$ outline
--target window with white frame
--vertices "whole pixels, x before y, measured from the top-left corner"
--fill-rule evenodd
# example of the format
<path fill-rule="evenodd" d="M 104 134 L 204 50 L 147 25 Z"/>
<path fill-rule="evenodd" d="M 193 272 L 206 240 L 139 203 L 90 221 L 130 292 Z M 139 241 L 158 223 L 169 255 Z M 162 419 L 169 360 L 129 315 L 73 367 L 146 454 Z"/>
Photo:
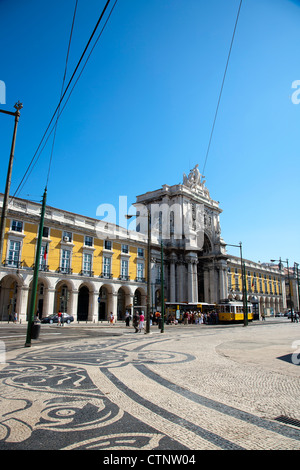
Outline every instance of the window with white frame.
<path fill-rule="evenodd" d="M 251 292 L 251 278 L 250 273 L 249 271 L 247 279 L 248 283 L 248 292 Z"/>
<path fill-rule="evenodd" d="M 20 241 L 10 240 L 9 244 L 8 259 L 8 265 L 14 267 L 18 267 L 18 266 L 20 259 L 21 243 Z"/>
<path fill-rule="evenodd" d="M 42 245 L 41 248 L 40 260 L 39 269 L 44 270 L 46 269 L 47 265 L 48 247 L 47 245 Z"/>
<path fill-rule="evenodd" d="M 129 249 L 128 245 L 124 244 L 122 244 L 121 247 L 121 252 L 127 254 L 129 253 Z"/>
<path fill-rule="evenodd" d="M 61 265 L 61 272 L 65 273 L 69 273 L 70 272 L 71 262 L 71 251 L 69 250 L 64 249 L 62 250 Z"/>
<path fill-rule="evenodd" d="M 23 222 L 16 220 L 12 220 L 11 230 L 14 231 L 18 232 L 22 232 L 23 230 Z"/>
<path fill-rule="evenodd" d="M 269 293 L 272 294 L 273 294 L 273 290 L 272 281 L 269 281 Z"/>
<path fill-rule="evenodd" d="M 144 275 L 144 264 L 139 262 L 137 264 L 137 280 L 140 281 L 143 279 Z"/>
<path fill-rule="evenodd" d="M 85 240 L 84 242 L 85 246 L 93 247 L 93 237 L 89 236 L 85 236 Z"/>
<path fill-rule="evenodd" d="M 253 276 L 253 286 L 254 292 L 257 292 L 257 281 L 256 274 L 254 271 Z"/>
<path fill-rule="evenodd" d="M 264 292 L 263 291 L 263 287 L 261 274 L 259 274 L 259 285 L 260 293 Z"/>
<path fill-rule="evenodd" d="M 109 256 L 105 257 L 104 255 L 103 260 L 103 274 L 105 277 L 109 277 L 111 274 L 111 257 Z"/>
<path fill-rule="evenodd" d="M 49 238 L 50 231 L 49 227 L 44 226 L 43 229 L 43 237 L 48 238 Z"/>
<path fill-rule="evenodd" d="M 128 260 L 121 260 L 121 277 L 123 278 L 127 278 L 128 276 L 129 269 L 128 271 L 128 269 L 129 265 Z"/>
<path fill-rule="evenodd" d="M 143 248 L 139 248 L 138 247 L 137 252 L 138 257 L 144 257 L 144 249 Z"/>
<path fill-rule="evenodd" d="M 72 232 L 67 231 L 63 231 L 63 241 L 68 242 L 72 242 Z"/>
<path fill-rule="evenodd" d="M 105 240 L 104 244 L 104 248 L 107 250 L 112 250 L 112 242 L 109 240 Z"/>
<path fill-rule="evenodd" d="M 84 275 L 86 275 L 90 276 L 92 271 L 92 254 L 88 253 L 83 253 L 83 268 L 82 270 Z"/>
<path fill-rule="evenodd" d="M 228 289 L 230 290 L 232 287 L 232 280 L 231 271 L 230 267 L 228 267 L 227 271 L 228 275 L 227 273 L 228 277 Z"/>

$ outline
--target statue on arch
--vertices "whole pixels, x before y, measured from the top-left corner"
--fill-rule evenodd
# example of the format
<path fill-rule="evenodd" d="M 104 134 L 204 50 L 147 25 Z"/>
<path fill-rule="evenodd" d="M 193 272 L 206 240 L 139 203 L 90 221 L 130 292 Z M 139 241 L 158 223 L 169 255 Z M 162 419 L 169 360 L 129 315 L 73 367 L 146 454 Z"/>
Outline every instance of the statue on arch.
<path fill-rule="evenodd" d="M 195 190 L 200 189 L 204 190 L 204 185 L 206 181 L 205 179 L 204 181 L 204 177 L 200 172 L 198 163 L 194 168 L 190 170 L 190 172 L 188 176 L 186 176 L 185 172 L 183 175 L 183 185 Z"/>

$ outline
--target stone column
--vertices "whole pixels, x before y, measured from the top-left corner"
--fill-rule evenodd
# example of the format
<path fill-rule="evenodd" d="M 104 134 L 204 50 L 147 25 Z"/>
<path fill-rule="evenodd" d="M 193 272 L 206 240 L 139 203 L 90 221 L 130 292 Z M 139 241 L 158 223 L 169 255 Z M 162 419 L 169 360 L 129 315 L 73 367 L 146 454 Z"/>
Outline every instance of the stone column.
<path fill-rule="evenodd" d="M 18 315 L 18 320 L 22 323 L 26 322 L 27 320 L 27 311 L 28 301 L 29 287 L 27 286 L 21 286 L 23 287 L 18 287 L 18 294 L 16 306 L 16 311 Z"/>
<path fill-rule="evenodd" d="M 74 317 L 74 321 L 77 321 L 77 317 L 78 301 L 78 291 L 79 290 L 75 289 L 71 291 L 70 292 L 70 297 L 68 301 L 68 305 L 67 308 L 68 312 L 66 312 Z"/>
<path fill-rule="evenodd" d="M 227 265 L 225 259 L 224 261 L 220 261 L 218 265 L 219 269 L 219 295 L 216 299 L 215 301 L 218 302 L 223 299 L 225 299 L 228 297 L 227 278 Z"/>
<path fill-rule="evenodd" d="M 193 302 L 198 302 L 198 275 L 197 271 L 198 261 L 195 259 L 193 262 L 193 278 L 194 276 L 193 283 Z"/>
<path fill-rule="evenodd" d="M 107 318 L 109 321 L 110 315 L 110 313 L 113 312 L 114 318 L 116 322 L 117 316 L 117 307 L 118 297 L 118 293 L 108 293 L 108 297 L 107 306 L 108 306 L 107 311 Z"/>
<path fill-rule="evenodd" d="M 94 323 L 98 322 L 99 303 L 98 301 L 99 295 L 99 290 L 98 292 L 97 290 L 91 293 L 90 292 L 91 307 L 91 321 Z M 90 321 L 90 318 L 88 318 L 89 319 Z"/>
<path fill-rule="evenodd" d="M 203 269 L 204 285 L 204 302 L 209 303 L 210 303 L 210 295 L 209 278 L 209 271 L 208 267 L 204 267 Z"/>
<path fill-rule="evenodd" d="M 215 268 L 214 266 L 210 266 L 209 271 L 209 280 L 210 290 L 209 303 L 214 303 L 217 296 L 216 293 L 215 273 Z"/>
<path fill-rule="evenodd" d="M 197 277 L 197 261 L 198 261 L 196 253 L 191 253 L 187 256 L 188 268 L 188 302 L 194 302 L 198 301 L 196 300 L 198 296 L 198 291 L 197 284 L 198 286 Z"/>
<path fill-rule="evenodd" d="M 188 261 L 188 277 L 187 281 L 188 285 L 188 302 L 192 302 L 193 300 L 193 268 L 192 261 L 190 258 Z"/>
<path fill-rule="evenodd" d="M 184 268 L 185 270 L 184 264 L 182 260 L 179 260 L 177 263 L 177 283 L 176 296 L 176 300 L 177 302 L 181 302 L 185 301 L 186 297 L 184 294 Z"/>
<path fill-rule="evenodd" d="M 44 296 L 43 313 L 43 317 L 50 315 L 53 313 L 54 313 L 54 305 L 55 293 L 55 289 L 53 288 L 44 287 Z"/>
<path fill-rule="evenodd" d="M 174 303 L 176 300 L 176 283 L 175 266 L 176 256 L 175 254 L 171 254 L 170 257 L 170 302 Z"/>
<path fill-rule="evenodd" d="M 125 296 L 125 311 L 126 313 L 126 309 L 130 314 L 132 318 L 133 316 L 133 308 L 134 298 L 134 294 L 130 293 L 126 293 Z M 145 316 L 146 314 L 146 306 L 145 304 L 144 310 Z M 147 297 L 145 296 L 144 296 L 145 298 Z M 151 301 L 150 304 L 151 306 Z M 131 308 L 130 306 L 131 304 Z M 142 300 L 141 301 L 142 303 Z"/>

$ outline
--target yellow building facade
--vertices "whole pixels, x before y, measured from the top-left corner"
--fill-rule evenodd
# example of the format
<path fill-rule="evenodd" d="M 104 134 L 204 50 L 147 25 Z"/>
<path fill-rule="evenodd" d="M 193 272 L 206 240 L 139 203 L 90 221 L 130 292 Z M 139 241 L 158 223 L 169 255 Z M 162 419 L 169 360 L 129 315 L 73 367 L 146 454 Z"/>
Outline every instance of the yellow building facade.
<path fill-rule="evenodd" d="M 247 300 L 252 303 L 257 315 L 264 313 L 268 316 L 284 311 L 287 307 L 286 303 L 285 280 L 284 271 L 280 272 L 276 266 L 270 266 L 263 263 L 256 263 L 249 260 L 243 260 L 245 267 L 245 273 L 247 293 Z M 242 275 L 241 262 L 240 258 L 229 255 L 227 260 L 228 284 L 228 299 L 242 301 Z"/>
<path fill-rule="evenodd" d="M 96 322 L 108 320 L 112 311 L 115 320 L 123 320 L 127 309 L 131 314 L 134 308 L 143 308 L 146 303 L 146 279 L 147 245 L 144 235 L 132 232 L 115 225 L 47 206 L 45 217 L 40 259 L 37 298 L 35 312 L 41 318 L 60 310 L 73 316 L 75 320 Z M 14 199 L 9 206 L 5 232 L 2 265 L 0 273 L 0 320 L 17 317 L 18 321 L 26 321 L 28 312 L 36 253 L 41 205 L 22 199 Z"/>

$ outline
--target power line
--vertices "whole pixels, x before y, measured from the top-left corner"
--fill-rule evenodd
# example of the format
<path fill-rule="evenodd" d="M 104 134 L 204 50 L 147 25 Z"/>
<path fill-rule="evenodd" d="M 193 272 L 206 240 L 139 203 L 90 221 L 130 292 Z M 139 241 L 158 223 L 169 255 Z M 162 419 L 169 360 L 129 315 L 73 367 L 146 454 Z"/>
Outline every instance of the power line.
<path fill-rule="evenodd" d="M 16 195 L 32 165 L 39 150 L 56 115 L 60 108 L 60 106 L 68 90 L 81 63 L 98 28 L 108 7 L 111 0 L 107 0 L 107 1 L 94 28 L 94 29 L 77 64 L 65 90 L 62 95 L 58 104 L 46 129 L 41 140 L 25 173 L 23 177 L 12 198 L 13 199 Z M 48 141 L 49 135 L 47 139 Z M 76 82 L 77 83 L 78 79 Z M 53 131 L 54 127 L 52 130 Z"/>
<path fill-rule="evenodd" d="M 238 21 L 241 8 L 242 4 L 242 0 L 240 2 L 236 20 L 233 33 L 229 51 L 226 64 L 221 87 L 217 105 L 215 114 L 214 118 L 211 132 L 205 160 L 202 172 L 203 175 L 205 173 L 204 172 L 206 165 L 209 152 L 213 135 L 215 125 L 217 117 L 220 102 L 223 89 L 226 75 L 230 57 L 234 39 Z"/>
<path fill-rule="evenodd" d="M 62 98 L 63 92 L 66 76 L 69 55 L 72 38 L 75 20 L 78 2 L 78 0 L 76 0 L 75 5 L 73 16 L 72 24 L 70 33 L 68 46 L 65 64 L 65 67 L 60 96 L 60 101 Z M 46 183 L 47 188 L 48 184 L 53 155 L 55 140 L 56 136 L 57 126 L 60 114 L 59 113 L 59 108 L 56 120 L 53 139 L 50 157 L 49 165 Z"/>
<path fill-rule="evenodd" d="M 94 49 L 102 34 L 106 26 L 115 7 L 118 0 L 115 0 L 115 2 L 102 28 L 84 64 L 73 86 L 70 91 L 68 96 L 62 108 L 58 112 L 60 113 L 57 117 L 57 119 L 61 116 L 74 90 L 76 85 L 80 78 Z M 22 186 L 23 188 L 26 183 L 30 175 L 38 161 L 40 156 L 44 149 L 52 133 L 55 129 L 56 124 L 54 124 L 42 147 L 38 156 L 36 160 L 32 166 L 29 173 L 28 173 L 27 177 Z M 20 189 L 21 183 L 17 189 L 18 191 L 19 187 Z M 17 196 L 16 195 L 16 191 L 14 195 L 13 197 Z"/>

